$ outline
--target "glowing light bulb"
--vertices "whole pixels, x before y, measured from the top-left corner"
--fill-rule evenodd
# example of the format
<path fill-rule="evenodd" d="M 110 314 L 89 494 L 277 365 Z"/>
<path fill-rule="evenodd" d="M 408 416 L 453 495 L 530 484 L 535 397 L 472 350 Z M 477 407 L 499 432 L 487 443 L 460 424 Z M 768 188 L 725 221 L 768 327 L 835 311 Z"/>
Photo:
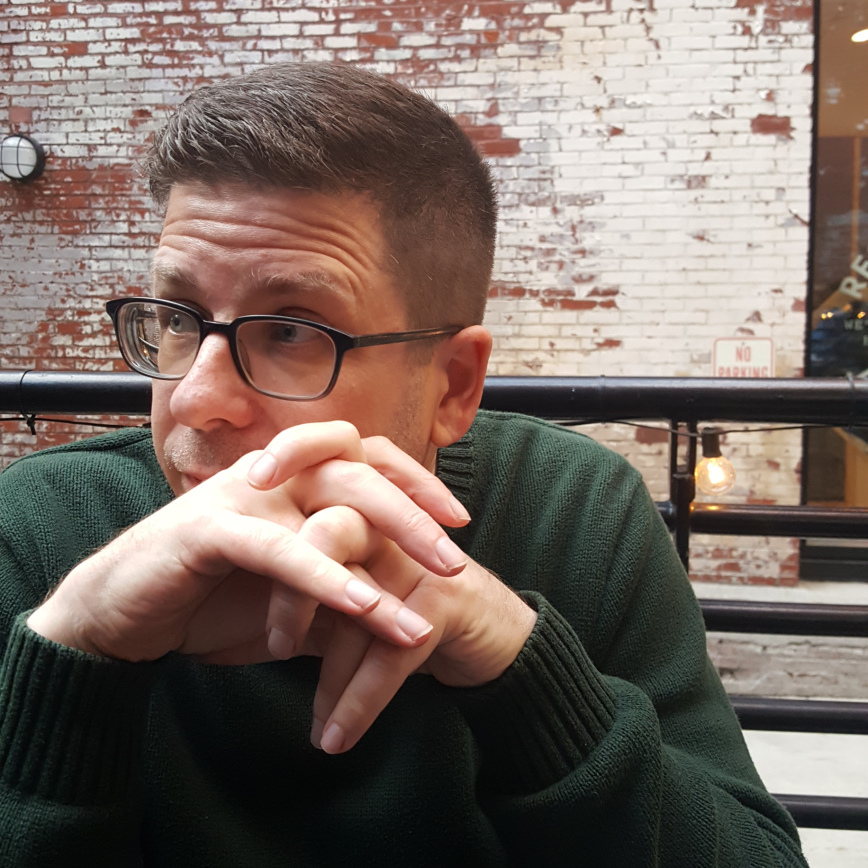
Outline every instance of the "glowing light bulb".
<path fill-rule="evenodd" d="M 855 43 L 863 43 L 868 42 L 868 28 L 855 32 L 851 37 L 851 41 Z"/>
<path fill-rule="evenodd" d="M 698 488 L 706 494 L 715 495 L 723 494 L 731 489 L 735 481 L 735 472 L 731 463 L 722 456 L 720 449 L 720 429 L 709 428 L 702 431 L 701 437 L 703 458 L 697 465 L 695 471 L 695 479 Z"/>

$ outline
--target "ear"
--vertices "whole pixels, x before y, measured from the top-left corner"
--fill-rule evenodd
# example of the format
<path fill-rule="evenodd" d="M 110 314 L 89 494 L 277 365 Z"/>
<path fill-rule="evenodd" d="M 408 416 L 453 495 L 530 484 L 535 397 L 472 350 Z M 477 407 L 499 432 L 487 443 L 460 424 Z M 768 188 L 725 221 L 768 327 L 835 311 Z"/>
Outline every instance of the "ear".
<path fill-rule="evenodd" d="M 472 423 L 480 404 L 492 342 L 491 334 L 482 326 L 477 325 L 468 327 L 440 344 L 437 348 L 435 385 L 438 401 L 432 422 L 431 441 L 435 447 L 445 447 L 459 440 L 467 431 Z"/>

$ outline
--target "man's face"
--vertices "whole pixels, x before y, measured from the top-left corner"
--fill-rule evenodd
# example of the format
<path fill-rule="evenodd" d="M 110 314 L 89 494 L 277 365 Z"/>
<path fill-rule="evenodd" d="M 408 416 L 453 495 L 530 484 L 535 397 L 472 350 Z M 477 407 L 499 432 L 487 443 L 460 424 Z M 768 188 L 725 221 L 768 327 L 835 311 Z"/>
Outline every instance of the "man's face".
<path fill-rule="evenodd" d="M 258 190 L 235 186 L 217 189 L 193 183 L 173 188 L 153 269 L 155 296 L 193 306 L 207 319 L 227 322 L 245 314 L 293 315 L 357 334 L 407 330 L 405 307 L 382 265 L 387 254 L 375 209 L 362 196 Z M 381 433 L 431 468 L 434 454 L 429 435 L 433 409 L 426 400 L 426 369 L 410 363 L 412 351 L 402 344 L 356 349 L 346 354 L 335 388 L 327 397 L 306 403 L 265 397 L 248 386 L 236 370 L 226 338 L 213 334 L 205 339 L 192 369 L 181 381 L 153 380 L 152 425 L 156 456 L 174 492 L 182 493 L 250 451 L 264 447 L 277 432 L 300 423 L 341 419 L 354 423 L 364 437 Z"/>

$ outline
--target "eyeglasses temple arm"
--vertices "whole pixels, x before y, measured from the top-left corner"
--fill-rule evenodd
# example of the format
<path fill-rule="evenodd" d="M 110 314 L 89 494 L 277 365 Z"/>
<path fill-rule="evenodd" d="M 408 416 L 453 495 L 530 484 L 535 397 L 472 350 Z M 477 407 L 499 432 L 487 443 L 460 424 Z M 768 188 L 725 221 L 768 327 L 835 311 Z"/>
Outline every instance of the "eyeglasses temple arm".
<path fill-rule="evenodd" d="M 428 339 L 436 337 L 456 334 L 464 327 L 451 327 L 443 329 L 430 329 L 409 331 L 405 332 L 385 333 L 358 336 L 353 339 L 353 347 L 361 347 L 390 344 Z"/>

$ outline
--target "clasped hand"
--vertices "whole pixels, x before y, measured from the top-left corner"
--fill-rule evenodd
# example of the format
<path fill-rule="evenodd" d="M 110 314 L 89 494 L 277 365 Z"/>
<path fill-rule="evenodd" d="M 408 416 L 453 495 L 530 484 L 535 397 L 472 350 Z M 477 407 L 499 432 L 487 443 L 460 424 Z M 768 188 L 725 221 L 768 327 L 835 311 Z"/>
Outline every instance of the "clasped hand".
<path fill-rule="evenodd" d="M 278 434 L 264 450 L 247 455 L 133 527 L 76 567 L 28 620 L 29 627 L 47 638 L 92 653 L 130 661 L 153 660 L 173 650 L 213 663 L 246 664 L 303 655 L 323 657 L 313 711 L 312 742 L 330 753 L 345 751 L 357 742 L 410 674 L 421 670 L 453 686 L 478 686 L 497 678 L 514 660 L 533 628 L 537 615 L 505 585 L 458 549 L 440 525 L 458 527 L 470 519 L 464 509 L 437 478 L 383 437 L 362 439 L 348 422 L 301 424 Z"/>

